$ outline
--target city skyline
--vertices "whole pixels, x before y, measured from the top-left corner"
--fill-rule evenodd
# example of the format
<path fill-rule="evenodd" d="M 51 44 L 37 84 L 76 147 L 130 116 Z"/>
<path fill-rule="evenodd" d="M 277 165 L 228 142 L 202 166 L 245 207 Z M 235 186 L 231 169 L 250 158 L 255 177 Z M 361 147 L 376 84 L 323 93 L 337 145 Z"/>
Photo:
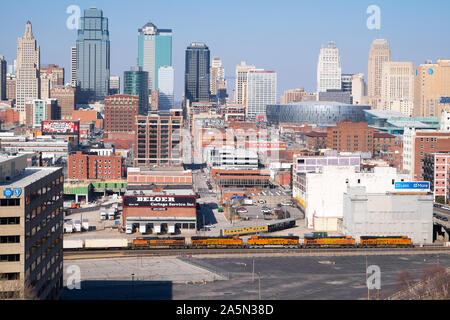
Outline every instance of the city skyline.
<path fill-rule="evenodd" d="M 234 68 L 241 60 L 260 68 L 277 71 L 278 77 L 278 99 L 284 91 L 302 86 L 309 92 L 315 92 L 317 60 L 321 45 L 333 40 L 340 50 L 343 73 L 364 73 L 367 81 L 367 61 L 371 42 L 377 38 L 387 39 L 391 46 L 393 61 L 412 61 L 416 67 L 428 59 L 435 61 L 439 58 L 445 59 L 450 51 L 450 43 L 443 41 L 449 23 L 443 16 L 450 6 L 448 2 L 440 1 L 440 10 L 435 12 L 424 3 L 400 1 L 393 4 L 381 0 L 377 4 L 381 10 L 381 31 L 369 30 L 365 24 L 369 16 L 366 12 L 368 6 L 372 4 L 368 1 L 361 1 L 356 4 L 337 5 L 330 1 L 319 6 L 310 1 L 300 3 L 285 1 L 277 3 L 260 2 L 250 1 L 239 3 L 232 1 L 226 4 L 208 4 L 210 9 L 215 9 L 219 14 L 213 17 L 203 16 L 200 9 L 206 1 L 198 1 L 188 4 L 182 2 L 139 4 L 141 9 L 136 10 L 135 2 L 130 2 L 126 5 L 101 1 L 75 1 L 73 5 L 78 5 L 82 11 L 92 6 L 99 8 L 109 20 L 111 39 L 111 75 L 120 75 L 136 63 L 138 52 L 136 37 L 136 30 L 149 21 L 173 30 L 173 64 L 175 72 L 175 100 L 180 101 L 184 86 L 184 49 L 192 42 L 202 41 L 210 48 L 212 57 L 221 56 L 226 73 L 230 97 L 234 88 Z M 70 48 L 76 42 L 76 30 L 69 30 L 65 24 L 70 15 L 66 11 L 69 3 L 39 4 L 39 8 L 55 18 L 45 19 L 35 13 L 37 4 L 26 0 L 27 9 L 17 9 L 18 5 L 13 3 L 5 3 L 5 11 L 14 12 L 14 17 L 0 22 L 0 35 L 4 40 L 0 46 L 0 54 L 4 55 L 9 64 L 13 63 L 18 38 L 23 32 L 23 24 L 29 19 L 33 24 L 33 31 L 42 49 L 42 66 L 51 63 L 65 67 L 67 80 L 70 67 Z M 220 30 L 224 23 L 230 25 L 226 32 Z M 410 32 L 414 34 L 414 41 L 405 36 Z M 420 18 L 422 22 L 419 27 L 415 21 Z M 267 46 L 267 38 L 271 38 L 271 46 Z M 175 3 L 180 10 L 172 10 Z M 271 27 L 267 29 L 267 21 L 271 21 Z M 248 11 L 258 14 L 247 16 Z"/>

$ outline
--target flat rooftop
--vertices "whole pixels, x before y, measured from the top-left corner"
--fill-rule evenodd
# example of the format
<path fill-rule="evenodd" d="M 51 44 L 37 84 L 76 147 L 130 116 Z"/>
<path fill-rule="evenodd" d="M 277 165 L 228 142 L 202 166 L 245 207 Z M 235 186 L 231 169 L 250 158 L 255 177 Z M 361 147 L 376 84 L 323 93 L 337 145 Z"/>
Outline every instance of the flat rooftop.
<path fill-rule="evenodd" d="M 11 180 L 0 182 L 0 186 L 7 186 L 21 188 L 25 187 L 33 183 L 38 180 L 43 178 L 50 174 L 55 172 L 61 169 L 60 167 L 45 167 L 41 168 L 26 168 L 21 174 L 14 176 Z"/>

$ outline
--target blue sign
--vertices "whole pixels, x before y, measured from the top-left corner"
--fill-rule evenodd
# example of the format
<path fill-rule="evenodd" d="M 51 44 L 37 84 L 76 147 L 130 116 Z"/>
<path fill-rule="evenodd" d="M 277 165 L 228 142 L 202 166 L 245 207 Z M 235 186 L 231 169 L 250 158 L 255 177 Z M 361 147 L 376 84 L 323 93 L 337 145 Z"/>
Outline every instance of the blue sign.
<path fill-rule="evenodd" d="M 443 104 L 450 104 L 450 97 L 441 97 L 440 99 L 440 103 Z"/>
<path fill-rule="evenodd" d="M 7 189 L 5 189 L 3 193 L 6 198 L 10 198 L 12 196 L 13 192 L 13 190 L 9 188 Z"/>
<path fill-rule="evenodd" d="M 20 197 L 20 196 L 22 193 L 22 189 L 18 188 L 14 188 L 14 194 L 16 197 Z"/>
<path fill-rule="evenodd" d="M 407 189 L 412 190 L 429 190 L 430 188 L 430 182 L 396 182 L 395 185 L 395 189 L 398 190 L 403 190 Z"/>
<path fill-rule="evenodd" d="M 245 198 L 242 196 L 233 196 L 232 195 L 231 200 L 237 199 L 241 199 L 242 200 Z"/>
<path fill-rule="evenodd" d="M 431 68 L 429 68 L 428 71 L 429 75 L 433 75 L 434 74 L 434 70 Z"/>

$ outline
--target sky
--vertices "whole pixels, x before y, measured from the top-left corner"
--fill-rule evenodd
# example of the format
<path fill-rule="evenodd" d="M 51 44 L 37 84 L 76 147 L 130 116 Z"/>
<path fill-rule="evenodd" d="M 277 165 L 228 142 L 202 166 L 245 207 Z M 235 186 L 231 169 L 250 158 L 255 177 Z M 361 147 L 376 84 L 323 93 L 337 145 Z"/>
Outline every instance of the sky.
<path fill-rule="evenodd" d="M 119 75 L 123 81 L 123 73 L 137 64 L 137 30 L 150 20 L 160 29 L 173 29 L 173 64 L 175 71 L 175 100 L 180 100 L 184 89 L 184 60 L 186 47 L 192 42 L 205 42 L 211 50 L 211 57 L 220 57 L 224 63 L 230 98 L 234 87 L 235 66 L 244 61 L 257 67 L 277 72 L 278 97 L 286 90 L 303 87 L 309 92 L 316 91 L 316 73 L 318 57 L 321 46 L 326 46 L 329 41 L 334 41 L 339 49 L 343 73 L 364 73 L 367 80 L 367 61 L 371 42 L 378 37 L 389 40 L 393 61 L 412 61 L 416 66 L 426 60 L 450 59 L 450 0 L 431 0 L 427 1 L 405 0 L 386 1 L 378 0 L 229 0 L 225 1 L 211 0 L 98 0 L 81 1 L 71 0 L 1 0 L 0 21 L 0 52 L 10 64 L 17 56 L 17 38 L 23 36 L 27 19 L 32 22 L 34 35 L 41 49 L 41 65 L 52 63 L 65 67 L 66 82 L 70 82 L 70 47 L 75 45 L 76 31 L 68 28 L 66 23 L 70 15 L 66 9 L 72 5 L 78 6 L 83 10 L 94 6 L 103 10 L 104 16 L 108 18 L 111 44 L 111 75 Z M 380 9 L 380 30 L 368 30 L 367 21 L 371 15 L 366 12 L 369 5 L 377 5 Z"/>

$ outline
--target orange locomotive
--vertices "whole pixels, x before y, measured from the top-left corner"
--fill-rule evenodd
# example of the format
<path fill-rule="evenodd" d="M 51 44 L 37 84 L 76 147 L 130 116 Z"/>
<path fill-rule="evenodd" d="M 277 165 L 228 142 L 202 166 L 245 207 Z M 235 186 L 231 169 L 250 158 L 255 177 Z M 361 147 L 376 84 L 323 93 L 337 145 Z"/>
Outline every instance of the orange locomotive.
<path fill-rule="evenodd" d="M 229 237 L 201 237 L 195 236 L 191 238 L 191 247 L 196 248 L 237 248 L 243 246 L 243 240 L 237 236 Z"/>
<path fill-rule="evenodd" d="M 355 239 L 349 236 L 339 236 L 315 237 L 306 237 L 305 235 L 304 242 L 304 247 L 355 247 L 356 243 Z"/>
<path fill-rule="evenodd" d="M 132 244 L 132 248 L 136 249 L 157 248 L 185 248 L 185 238 L 183 237 L 164 238 L 152 237 L 138 237 L 133 240 Z"/>
<path fill-rule="evenodd" d="M 413 247 L 412 240 L 406 236 L 360 236 L 360 245 L 363 247 Z"/>
<path fill-rule="evenodd" d="M 284 246 L 282 247 L 291 246 L 298 246 L 299 244 L 299 237 L 297 236 L 280 236 L 276 237 L 276 236 L 271 237 L 265 236 L 251 236 L 253 237 L 249 238 L 247 242 L 248 246 L 252 247 L 261 246 Z"/>

